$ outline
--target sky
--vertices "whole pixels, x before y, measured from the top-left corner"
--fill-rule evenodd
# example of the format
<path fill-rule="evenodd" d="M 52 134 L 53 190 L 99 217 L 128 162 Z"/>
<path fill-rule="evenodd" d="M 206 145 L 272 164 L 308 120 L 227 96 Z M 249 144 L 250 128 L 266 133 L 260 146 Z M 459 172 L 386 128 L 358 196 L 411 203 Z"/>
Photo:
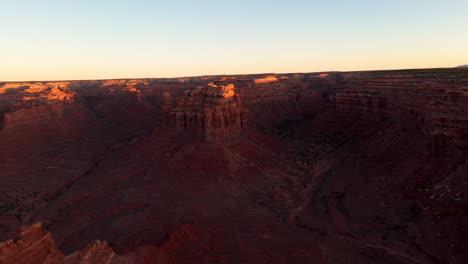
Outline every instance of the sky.
<path fill-rule="evenodd" d="M 178 0 L 164 1 L 152 0 L 0 0 L 0 81 L 58 80 L 173 77 L 220 74 L 277 73 L 451 67 L 468 63 L 468 0 L 324 0 L 320 1 L 308 0 L 235 0 L 230 1 L 214 0 Z"/>

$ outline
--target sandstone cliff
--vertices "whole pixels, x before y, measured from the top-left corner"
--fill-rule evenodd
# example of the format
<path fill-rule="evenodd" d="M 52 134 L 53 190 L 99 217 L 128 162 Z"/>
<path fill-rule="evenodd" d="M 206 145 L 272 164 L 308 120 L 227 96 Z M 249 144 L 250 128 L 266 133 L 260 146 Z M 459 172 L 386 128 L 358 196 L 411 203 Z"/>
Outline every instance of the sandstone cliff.
<path fill-rule="evenodd" d="M 35 122 L 44 122 L 44 121 L 57 119 L 63 117 L 67 111 L 71 110 L 71 102 L 65 101 L 67 102 L 60 102 L 46 103 L 41 105 L 37 105 L 25 108 L 22 108 L 16 111 L 9 113 L 5 113 L 4 118 L 4 128 L 10 128 L 19 125 L 23 124 L 27 124 Z"/>
<path fill-rule="evenodd" d="M 231 84 L 223 86 L 219 86 L 215 84 L 211 84 L 207 87 L 196 88 L 196 90 L 187 92 L 185 96 L 177 98 L 173 100 L 170 94 L 167 94 L 162 108 L 162 126 L 165 128 L 171 128 L 180 131 L 192 131 L 202 136 L 209 141 L 227 138 L 240 134 L 241 131 L 247 127 L 246 111 L 239 97 L 234 90 L 234 85 Z"/>
<path fill-rule="evenodd" d="M 8 106 L 10 111 L 3 114 L 3 128 L 10 128 L 19 125 L 58 119 L 63 117 L 66 112 L 71 110 L 75 94 L 67 87 L 68 83 L 55 84 L 47 83 L 41 85 L 37 84 L 15 87 L 19 85 L 7 85 L 8 89 L 15 91 L 9 95 L 17 98 L 15 104 Z"/>

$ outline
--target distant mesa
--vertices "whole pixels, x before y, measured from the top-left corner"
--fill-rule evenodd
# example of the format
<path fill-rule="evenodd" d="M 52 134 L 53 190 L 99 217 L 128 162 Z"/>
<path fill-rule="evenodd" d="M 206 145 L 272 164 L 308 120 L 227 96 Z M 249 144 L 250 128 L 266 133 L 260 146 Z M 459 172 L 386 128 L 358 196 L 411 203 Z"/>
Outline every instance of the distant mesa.
<path fill-rule="evenodd" d="M 9 128 L 19 125 L 57 119 L 63 117 L 66 112 L 71 109 L 75 94 L 68 87 L 68 83 L 60 83 L 63 85 L 45 84 L 47 85 L 38 84 L 15 86 L 20 88 L 18 93 L 23 97 L 9 107 L 11 111 L 4 114 L 4 128 Z M 11 84 L 9 89 L 14 89 L 15 84 Z"/>
<path fill-rule="evenodd" d="M 468 68 L 468 64 L 464 64 L 464 65 L 457 66 L 456 68 Z"/>
<path fill-rule="evenodd" d="M 268 76 L 264 78 L 256 79 L 255 82 L 256 84 L 265 83 L 274 82 L 278 81 L 278 78 L 275 76 Z"/>

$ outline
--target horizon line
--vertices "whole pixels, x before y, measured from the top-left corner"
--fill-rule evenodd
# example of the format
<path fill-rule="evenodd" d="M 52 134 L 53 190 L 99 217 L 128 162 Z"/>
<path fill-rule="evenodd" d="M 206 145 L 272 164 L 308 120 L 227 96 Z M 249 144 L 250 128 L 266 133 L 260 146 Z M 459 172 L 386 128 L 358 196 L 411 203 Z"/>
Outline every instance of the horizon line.
<path fill-rule="evenodd" d="M 253 73 L 237 73 L 215 74 L 193 75 L 184 76 L 164 77 L 143 77 L 135 78 L 131 77 L 113 78 L 107 78 L 85 79 L 69 79 L 47 80 L 10 80 L 6 81 L 0 80 L 0 83 L 7 83 L 30 82 L 65 82 L 88 81 L 93 81 L 116 80 L 137 80 L 150 79 L 154 80 L 171 79 L 196 78 L 204 77 L 227 76 L 239 76 L 262 75 L 280 75 L 303 74 L 326 73 L 341 73 L 364 72 L 394 71 L 422 70 L 427 70 L 454 69 L 452 70 L 467 69 L 468 71 L 468 67 L 460 67 L 465 65 L 459 65 L 461 66 L 449 67 L 423 68 L 405 68 L 383 69 L 358 70 L 354 71 L 353 70 L 347 71 L 334 70 L 328 71 L 304 72 L 287 72 L 277 73 L 273 72 Z"/>

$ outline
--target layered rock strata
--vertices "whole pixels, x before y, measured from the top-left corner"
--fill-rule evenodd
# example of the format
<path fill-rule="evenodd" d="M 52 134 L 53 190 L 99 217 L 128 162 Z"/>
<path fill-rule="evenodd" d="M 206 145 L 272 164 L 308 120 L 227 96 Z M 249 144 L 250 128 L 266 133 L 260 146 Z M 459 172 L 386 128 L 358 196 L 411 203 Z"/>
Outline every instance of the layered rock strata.
<path fill-rule="evenodd" d="M 468 78 L 455 74 L 443 73 L 433 74 L 422 72 L 394 72 L 342 73 L 343 82 L 341 86 L 336 87 L 335 92 L 328 97 L 329 110 L 370 117 L 389 118 L 403 122 L 409 122 L 416 123 L 425 134 L 429 136 L 427 153 L 434 156 L 461 155 L 468 155 L 468 144 L 466 140 L 468 133 L 468 124 L 467 111 L 468 95 L 467 91 L 468 83 Z"/>
<path fill-rule="evenodd" d="M 25 108 L 9 113 L 5 113 L 4 118 L 4 128 L 10 128 L 18 125 L 32 123 L 34 122 L 51 120 L 63 117 L 67 110 L 71 110 L 71 102 L 67 101 L 59 101 L 57 102 L 48 103 L 41 105 L 41 104 Z"/>
<path fill-rule="evenodd" d="M 63 117 L 66 112 L 71 109 L 75 94 L 68 89 L 68 87 L 60 87 L 60 85 L 54 86 L 52 83 L 47 85 L 39 86 L 25 86 L 25 89 L 19 93 L 22 97 L 16 101 L 16 103 L 10 106 L 9 105 L 10 111 L 5 113 L 3 117 L 3 128 L 10 128 L 19 125 L 37 122 L 43 122 L 48 120 L 52 120 Z"/>
<path fill-rule="evenodd" d="M 186 92 L 184 96 L 173 99 L 170 94 L 165 94 L 165 99 L 162 108 L 162 127 L 167 128 L 174 129 L 178 131 L 192 131 L 202 136 L 208 141 L 214 141 L 219 140 L 237 135 L 247 126 L 246 110 L 243 106 L 239 96 L 235 93 L 233 84 L 221 86 L 212 83 L 206 87 L 201 87 L 191 91 Z"/>

